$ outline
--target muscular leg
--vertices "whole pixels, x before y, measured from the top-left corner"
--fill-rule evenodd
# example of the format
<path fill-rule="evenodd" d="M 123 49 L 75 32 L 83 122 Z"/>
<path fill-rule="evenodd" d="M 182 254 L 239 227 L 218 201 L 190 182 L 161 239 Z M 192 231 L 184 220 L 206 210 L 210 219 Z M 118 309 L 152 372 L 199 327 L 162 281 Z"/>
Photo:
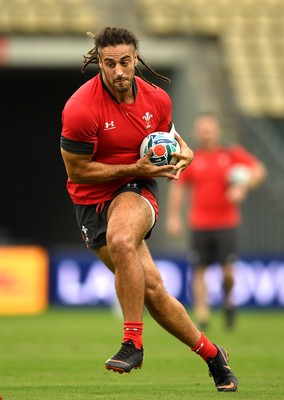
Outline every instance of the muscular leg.
<path fill-rule="evenodd" d="M 115 271 L 115 285 L 117 293 L 123 313 L 125 321 L 142 321 L 145 290 L 145 278 L 143 266 L 137 250 L 139 244 L 146 233 L 150 229 L 151 221 L 151 210 L 145 200 L 135 193 L 125 192 L 116 197 L 111 204 L 108 213 L 107 246 L 109 257 Z M 100 257 L 100 250 L 98 254 Z"/>
<path fill-rule="evenodd" d="M 151 315 L 162 327 L 181 341 L 191 347 L 195 346 L 202 336 L 189 317 L 184 307 L 175 298 L 168 294 L 164 287 L 160 274 L 155 265 L 144 241 L 138 247 L 138 253 L 142 263 L 145 274 L 145 305 Z M 110 259 L 107 247 L 105 246 L 97 251 L 98 255 L 108 268 L 113 272 L 115 272 L 115 268 Z"/>
<path fill-rule="evenodd" d="M 167 292 L 164 286 L 159 272 L 155 265 L 153 260 L 144 241 L 139 247 L 139 254 L 144 266 L 146 283 L 145 300 L 145 305 L 151 315 L 162 327 L 181 341 L 191 347 L 195 346 L 200 339 L 201 335 L 199 331 L 193 323 L 182 304 Z"/>

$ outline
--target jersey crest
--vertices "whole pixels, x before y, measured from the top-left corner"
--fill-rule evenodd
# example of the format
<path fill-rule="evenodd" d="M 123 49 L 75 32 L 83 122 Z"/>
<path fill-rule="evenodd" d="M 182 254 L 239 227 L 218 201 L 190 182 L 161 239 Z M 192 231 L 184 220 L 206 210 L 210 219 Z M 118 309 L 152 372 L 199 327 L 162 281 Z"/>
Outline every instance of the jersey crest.
<path fill-rule="evenodd" d="M 146 129 L 151 129 L 151 119 L 153 116 L 150 112 L 146 112 L 144 116 L 142 117 L 145 122 L 146 126 Z"/>

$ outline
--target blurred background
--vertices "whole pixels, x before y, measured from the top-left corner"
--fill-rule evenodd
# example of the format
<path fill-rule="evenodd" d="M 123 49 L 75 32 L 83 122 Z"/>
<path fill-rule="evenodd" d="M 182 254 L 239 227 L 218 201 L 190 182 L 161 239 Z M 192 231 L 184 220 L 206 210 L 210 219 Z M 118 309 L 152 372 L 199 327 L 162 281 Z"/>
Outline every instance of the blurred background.
<path fill-rule="evenodd" d="M 150 77 L 171 95 L 173 103 L 173 118 L 177 131 L 191 144 L 194 140 L 191 133 L 193 117 L 196 113 L 211 110 L 221 115 L 223 128 L 228 142 L 238 141 L 263 161 L 268 170 L 268 178 L 261 187 L 251 194 L 242 207 L 243 221 L 240 231 L 240 247 L 243 263 L 240 268 L 250 271 L 249 275 L 243 275 L 243 282 L 250 282 L 248 299 L 241 304 L 257 302 L 253 289 L 257 286 L 264 294 L 263 305 L 284 305 L 284 222 L 284 156 L 284 0 L 193 0 L 186 2 L 179 0 L 61 0 L 0 0 L 0 18 L 1 156 L 1 197 L 0 244 L 3 250 L 10 246 L 12 260 L 17 248 L 24 246 L 39 246 L 47 256 L 43 269 L 48 278 L 48 301 L 63 302 L 64 296 L 75 304 L 80 304 L 82 285 L 88 282 L 90 287 L 103 287 L 96 271 L 104 270 L 84 246 L 76 223 L 72 205 L 65 188 L 66 174 L 60 154 L 61 112 L 68 97 L 82 84 L 98 71 L 91 65 L 83 75 L 80 71 L 84 55 L 93 44 L 86 35 L 86 31 L 95 32 L 105 25 L 120 25 L 134 31 L 140 43 L 140 54 L 149 65 L 173 80 L 169 85 Z M 180 281 L 181 299 L 190 303 L 190 295 L 186 290 L 188 275 L 186 255 L 188 237 L 186 231 L 183 240 L 175 241 L 165 233 L 167 182 L 160 180 L 160 219 L 149 242 L 149 246 L 165 271 L 165 279 L 174 271 L 178 274 L 168 281 Z M 14 277 L 5 269 L 8 264 L 0 253 L 0 292 L 9 293 Z M 105 296 L 91 296 L 90 304 L 105 302 Z M 66 288 L 69 281 L 72 291 L 78 295 L 73 298 Z M 60 278 L 66 292 L 60 299 Z M 178 265 L 177 270 L 169 265 Z"/>

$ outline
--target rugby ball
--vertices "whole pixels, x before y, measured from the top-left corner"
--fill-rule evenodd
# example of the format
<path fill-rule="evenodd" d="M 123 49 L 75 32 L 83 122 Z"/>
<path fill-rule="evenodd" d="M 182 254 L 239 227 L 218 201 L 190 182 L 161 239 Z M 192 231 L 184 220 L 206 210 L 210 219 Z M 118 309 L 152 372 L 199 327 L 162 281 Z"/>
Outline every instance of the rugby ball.
<path fill-rule="evenodd" d="M 153 153 L 151 156 L 150 160 L 154 165 L 159 166 L 170 165 L 174 165 L 178 162 L 178 158 L 170 155 L 174 152 L 180 153 L 180 146 L 175 138 L 173 133 L 165 132 L 154 132 L 145 137 L 142 142 L 140 148 L 140 157 L 144 156 L 151 147 L 153 149 Z"/>
<path fill-rule="evenodd" d="M 245 185 L 250 180 L 251 172 L 250 168 L 248 166 L 241 164 L 236 164 L 232 166 L 228 172 L 228 182 L 234 184 L 241 185 Z"/>

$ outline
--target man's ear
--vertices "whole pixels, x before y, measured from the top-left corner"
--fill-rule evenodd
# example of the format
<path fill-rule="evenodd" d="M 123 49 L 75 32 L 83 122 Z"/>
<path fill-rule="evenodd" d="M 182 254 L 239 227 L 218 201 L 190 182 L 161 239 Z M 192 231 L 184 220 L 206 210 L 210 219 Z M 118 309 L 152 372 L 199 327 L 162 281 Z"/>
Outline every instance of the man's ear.
<path fill-rule="evenodd" d="M 137 50 L 136 50 L 134 55 L 135 59 L 134 61 L 135 65 L 136 67 L 138 63 L 138 55 Z"/>
<path fill-rule="evenodd" d="M 100 56 L 98 56 L 98 63 L 100 70 L 102 67 L 102 62 Z"/>

